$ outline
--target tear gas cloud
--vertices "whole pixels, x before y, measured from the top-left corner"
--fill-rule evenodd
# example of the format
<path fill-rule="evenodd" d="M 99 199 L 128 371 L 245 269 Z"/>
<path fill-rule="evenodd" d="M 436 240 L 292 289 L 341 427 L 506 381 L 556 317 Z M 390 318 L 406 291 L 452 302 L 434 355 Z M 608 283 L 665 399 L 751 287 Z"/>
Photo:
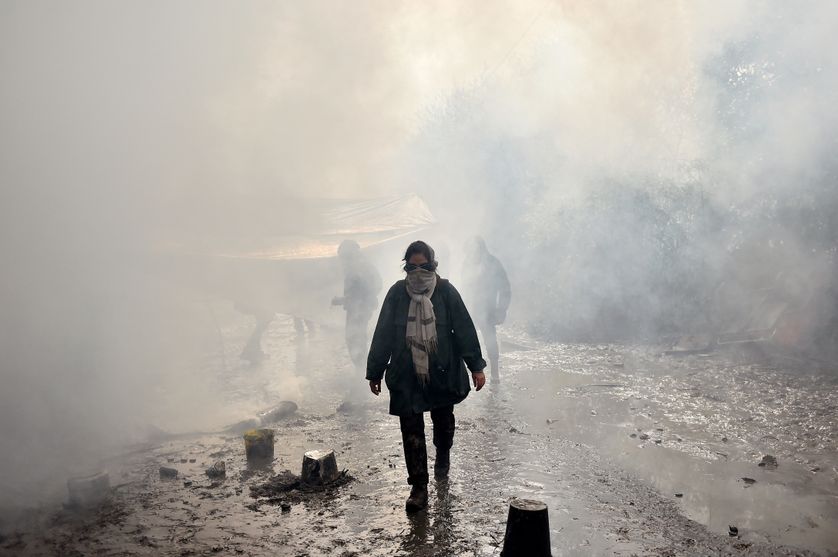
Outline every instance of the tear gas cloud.
<path fill-rule="evenodd" d="M 820 298 L 813 343 L 828 344 L 834 299 L 836 220 L 836 111 L 830 106 L 836 86 L 835 5 L 827 3 L 740 2 L 583 2 L 412 3 L 254 2 L 234 6 L 226 2 L 5 2 L 0 9 L 0 173 L 4 260 L 0 382 L 0 498 L 17 504 L 45 480 L 79 460 L 94 459 L 143 423 L 192 428 L 218 419 L 220 395 L 201 382 L 201 364 L 217 337 L 208 304 L 224 297 L 224 288 L 207 287 L 204 264 L 196 256 L 292 233 L 314 219 L 295 200 L 302 198 L 357 198 L 415 191 L 426 200 L 439 222 L 434 236 L 447 238 L 445 268 L 456 280 L 462 240 L 480 233 L 509 269 L 514 289 L 513 320 L 553 339 L 637 339 L 716 326 L 727 312 L 746 311 L 748 290 L 781 282 L 783 293 L 808 308 Z M 398 250 L 385 262 L 395 268 Z"/>
<path fill-rule="evenodd" d="M 476 86 L 460 88 L 429 111 L 407 154 L 405 181 L 431 190 L 432 205 L 456 226 L 484 234 L 509 266 L 518 288 L 514 312 L 534 331 L 552 338 L 592 340 L 647 337 L 726 327 L 734 315 L 750 314 L 756 301 L 752 292 L 768 288 L 806 313 L 806 348 L 824 351 L 833 341 L 835 253 L 835 115 L 830 108 L 836 77 L 836 60 L 829 29 L 836 20 L 836 9 L 828 3 L 807 3 L 806 9 L 778 3 L 613 3 L 547 3 L 532 21 L 507 57 Z M 463 202 L 450 204 L 453 190 Z"/>

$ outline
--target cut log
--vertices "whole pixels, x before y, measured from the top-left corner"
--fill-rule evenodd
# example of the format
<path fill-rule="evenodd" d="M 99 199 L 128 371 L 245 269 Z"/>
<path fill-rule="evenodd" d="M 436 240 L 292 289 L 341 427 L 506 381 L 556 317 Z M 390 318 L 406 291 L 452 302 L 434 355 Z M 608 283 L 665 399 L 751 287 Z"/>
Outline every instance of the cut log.
<path fill-rule="evenodd" d="M 542 501 L 515 498 L 511 501 L 509 510 L 503 549 L 500 557 L 551 557 L 548 510 L 546 505 Z"/>
<path fill-rule="evenodd" d="M 321 451 L 313 450 L 305 453 L 302 466 L 301 481 L 306 484 L 315 485 L 327 484 L 336 480 L 340 475 L 336 462 L 334 451 Z"/>
<path fill-rule="evenodd" d="M 270 408 L 259 413 L 254 417 L 249 418 L 228 426 L 224 431 L 239 433 L 265 426 L 291 416 L 296 412 L 298 408 L 297 404 L 291 401 L 281 401 L 277 406 Z"/>
<path fill-rule="evenodd" d="M 257 428 L 261 425 L 261 420 L 254 417 L 236 423 L 226 428 L 225 431 L 236 433 L 242 433 L 252 429 Z"/>
<path fill-rule="evenodd" d="M 82 477 L 70 478 L 67 482 L 69 497 L 69 502 L 70 506 L 86 507 L 98 505 L 106 499 L 110 492 L 109 474 L 106 472 L 99 473 Z"/>
<path fill-rule="evenodd" d="M 291 401 L 282 401 L 275 407 L 267 410 L 258 414 L 258 418 L 261 425 L 266 425 L 292 415 L 296 412 L 298 408 L 297 404 Z"/>
<path fill-rule="evenodd" d="M 244 436 L 245 448 L 247 460 L 251 462 L 262 462 L 272 460 L 274 455 L 274 430 L 270 429 L 256 429 L 245 432 Z"/>

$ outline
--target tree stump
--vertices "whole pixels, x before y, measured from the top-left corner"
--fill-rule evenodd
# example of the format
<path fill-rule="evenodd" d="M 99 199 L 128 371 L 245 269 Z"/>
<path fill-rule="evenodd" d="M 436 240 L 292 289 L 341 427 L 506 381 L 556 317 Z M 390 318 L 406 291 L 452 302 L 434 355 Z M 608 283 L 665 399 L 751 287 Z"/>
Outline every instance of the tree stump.
<path fill-rule="evenodd" d="M 174 479 L 178 477 L 178 470 L 172 467 L 160 466 L 159 469 L 159 475 L 161 479 Z"/>
<path fill-rule="evenodd" d="M 88 476 L 71 478 L 67 482 L 69 497 L 69 502 L 70 506 L 85 507 L 97 505 L 106 499 L 110 492 L 109 475 L 106 471 Z"/>
<path fill-rule="evenodd" d="M 274 431 L 271 429 L 255 429 L 246 432 L 244 436 L 246 456 L 249 462 L 262 462 L 272 460 L 274 455 Z"/>
<path fill-rule="evenodd" d="M 321 451 L 314 450 L 305 452 L 302 467 L 301 482 L 311 485 L 321 485 L 330 483 L 334 481 L 339 477 L 340 473 L 337 467 L 334 451 Z"/>
<path fill-rule="evenodd" d="M 548 510 L 546 504 L 540 501 L 515 498 L 511 501 L 509 510 L 503 549 L 500 557 L 551 557 Z"/>
<path fill-rule="evenodd" d="M 207 476 L 212 479 L 221 479 L 226 477 L 226 466 L 225 461 L 221 460 L 216 462 L 205 471 Z"/>

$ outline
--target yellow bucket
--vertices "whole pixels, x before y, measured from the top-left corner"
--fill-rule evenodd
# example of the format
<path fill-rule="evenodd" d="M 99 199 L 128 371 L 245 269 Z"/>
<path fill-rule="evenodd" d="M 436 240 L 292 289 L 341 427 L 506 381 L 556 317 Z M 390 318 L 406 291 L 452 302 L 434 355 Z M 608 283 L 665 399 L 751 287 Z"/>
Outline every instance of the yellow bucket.
<path fill-rule="evenodd" d="M 270 429 L 253 429 L 244 433 L 245 450 L 248 461 L 261 461 L 273 459 L 274 453 L 274 430 Z"/>

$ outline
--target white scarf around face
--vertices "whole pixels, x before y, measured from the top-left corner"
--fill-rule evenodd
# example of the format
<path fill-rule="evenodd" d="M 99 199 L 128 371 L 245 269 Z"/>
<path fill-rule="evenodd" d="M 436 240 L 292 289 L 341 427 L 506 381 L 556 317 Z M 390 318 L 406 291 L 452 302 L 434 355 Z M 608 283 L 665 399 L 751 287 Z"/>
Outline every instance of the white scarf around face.
<path fill-rule="evenodd" d="M 437 337 L 434 308 L 430 299 L 434 292 L 437 282 L 437 276 L 435 272 L 425 270 L 420 268 L 408 273 L 406 281 L 406 288 L 411 300 L 409 304 L 409 308 L 406 331 L 406 337 L 407 343 L 410 347 L 415 370 L 421 385 L 426 385 L 429 380 L 429 355 L 437 350 Z"/>

